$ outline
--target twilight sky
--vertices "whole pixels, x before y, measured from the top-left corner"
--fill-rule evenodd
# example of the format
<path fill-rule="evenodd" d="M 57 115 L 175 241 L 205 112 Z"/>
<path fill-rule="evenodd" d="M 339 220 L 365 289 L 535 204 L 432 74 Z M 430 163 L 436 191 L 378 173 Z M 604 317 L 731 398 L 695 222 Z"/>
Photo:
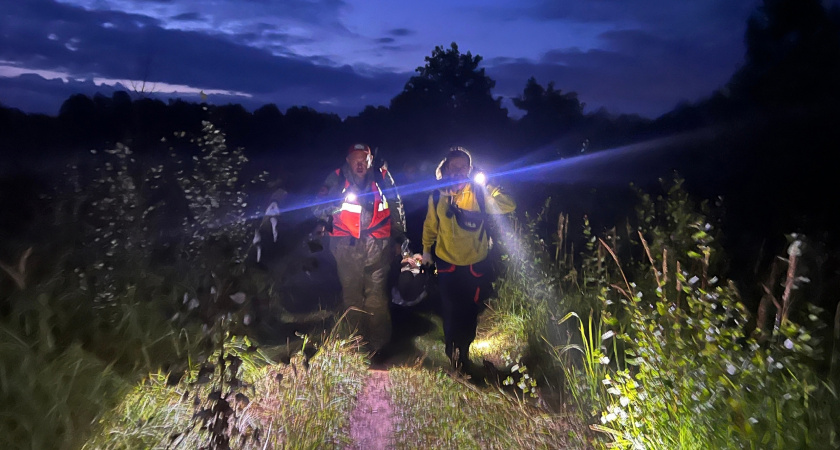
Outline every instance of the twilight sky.
<path fill-rule="evenodd" d="M 455 41 L 462 52 L 482 56 L 487 75 L 497 82 L 493 95 L 511 98 L 522 94 L 527 79 L 532 76 L 545 87 L 551 81 L 564 92 L 576 91 L 589 112 L 603 106 L 614 113 L 636 113 L 653 118 L 671 110 L 679 102 L 701 99 L 723 85 L 743 61 L 746 21 L 759 4 L 760 0 L 426 0 L 421 2 L 358 0 L 0 0 L 0 105 L 56 115 L 62 102 L 73 93 L 110 95 L 116 89 L 151 92 L 151 97 L 198 101 L 201 89 L 213 104 L 240 103 L 250 110 L 271 102 L 282 110 L 298 104 L 343 116 L 359 114 L 366 105 L 387 105 L 437 45 L 447 47 Z M 512 117 L 522 114 L 506 100 Z"/>

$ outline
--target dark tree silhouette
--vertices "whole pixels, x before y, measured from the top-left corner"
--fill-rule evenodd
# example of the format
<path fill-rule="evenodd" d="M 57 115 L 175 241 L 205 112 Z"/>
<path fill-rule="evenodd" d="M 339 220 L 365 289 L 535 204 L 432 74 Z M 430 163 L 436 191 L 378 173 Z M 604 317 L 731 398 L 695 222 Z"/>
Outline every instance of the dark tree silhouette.
<path fill-rule="evenodd" d="M 344 122 L 345 128 L 349 136 L 353 136 L 356 140 L 360 140 L 366 142 L 376 143 L 381 146 L 391 148 L 400 141 L 400 137 L 395 135 L 390 132 L 393 128 L 394 124 L 393 115 L 387 107 L 381 106 L 376 107 L 369 105 L 358 115 L 348 117 Z"/>
<path fill-rule="evenodd" d="M 246 148 L 253 148 L 258 152 L 263 152 L 272 149 L 278 148 L 282 143 L 282 130 L 284 127 L 284 118 L 283 114 L 275 104 L 268 104 L 262 106 L 254 111 L 253 115 L 252 134 L 251 139 L 245 144 Z"/>
<path fill-rule="evenodd" d="M 454 41 L 448 50 L 438 45 L 430 56 L 425 58 L 426 66 L 416 68 L 418 75 L 413 76 L 406 84 L 402 92 L 392 99 L 390 106 L 397 123 L 405 127 L 404 131 L 418 138 L 417 145 L 441 146 L 445 143 L 461 143 L 468 145 L 485 141 L 487 135 L 498 135 L 500 129 L 506 129 L 509 122 L 506 109 L 501 106 L 501 98 L 493 98 L 491 91 L 496 82 L 485 74 L 484 69 L 478 67 L 482 58 L 469 52 L 462 55 Z"/>
<path fill-rule="evenodd" d="M 96 130 L 97 112 L 97 106 L 92 99 L 82 94 L 76 94 L 71 96 L 64 102 L 60 108 L 58 117 L 63 129 L 64 133 L 70 144 L 79 144 L 88 146 L 92 146 L 98 136 L 94 136 Z"/>
<path fill-rule="evenodd" d="M 532 76 L 527 82 L 522 95 L 512 100 L 517 108 L 527 112 L 519 122 L 520 135 L 528 144 L 540 146 L 546 144 L 579 124 L 584 117 L 583 112 L 584 105 L 579 101 L 576 92 L 562 93 L 561 89 L 555 89 L 554 82 L 550 82 L 545 89 Z"/>
<path fill-rule="evenodd" d="M 827 11 L 819 0 L 764 0 L 763 4 L 749 20 L 745 39 L 747 46 L 745 66 L 731 79 L 730 88 L 734 94 L 767 106 L 799 106 L 821 102 L 836 102 L 840 95 L 840 15 L 836 7 L 831 11 Z"/>

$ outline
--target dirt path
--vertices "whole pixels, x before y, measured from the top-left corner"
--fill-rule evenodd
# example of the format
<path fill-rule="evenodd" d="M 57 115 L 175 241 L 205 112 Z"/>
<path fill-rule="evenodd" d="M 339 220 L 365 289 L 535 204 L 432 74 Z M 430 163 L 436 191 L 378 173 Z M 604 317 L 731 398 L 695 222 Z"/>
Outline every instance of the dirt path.
<path fill-rule="evenodd" d="M 370 370 L 364 387 L 357 401 L 357 405 L 350 418 L 350 434 L 354 442 L 349 448 L 355 450 L 376 450 L 393 448 L 393 412 L 390 402 L 390 379 L 389 372 L 385 370 Z"/>

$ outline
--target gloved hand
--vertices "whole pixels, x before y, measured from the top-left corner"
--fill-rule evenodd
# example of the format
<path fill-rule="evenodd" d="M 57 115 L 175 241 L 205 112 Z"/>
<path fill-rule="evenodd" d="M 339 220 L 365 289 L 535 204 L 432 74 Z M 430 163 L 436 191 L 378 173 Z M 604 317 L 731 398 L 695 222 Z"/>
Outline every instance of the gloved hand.
<path fill-rule="evenodd" d="M 485 187 L 486 193 L 490 195 L 490 196 L 494 196 L 503 189 L 499 186 L 494 185 L 488 183 Z"/>
<path fill-rule="evenodd" d="M 424 252 L 422 255 L 422 263 L 425 265 L 430 265 L 434 264 L 434 261 L 432 256 L 430 252 Z"/>

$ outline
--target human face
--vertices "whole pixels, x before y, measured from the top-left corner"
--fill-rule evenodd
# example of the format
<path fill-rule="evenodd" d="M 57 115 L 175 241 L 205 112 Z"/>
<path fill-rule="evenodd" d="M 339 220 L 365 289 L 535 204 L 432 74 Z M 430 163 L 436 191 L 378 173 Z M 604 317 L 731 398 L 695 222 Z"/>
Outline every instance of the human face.
<path fill-rule="evenodd" d="M 466 184 L 469 179 L 469 175 L 471 170 L 471 167 L 469 159 L 465 157 L 455 157 L 450 159 L 447 163 L 445 174 L 447 178 L 453 181 L 463 181 L 455 186 L 459 189 L 462 189 Z"/>
<path fill-rule="evenodd" d="M 353 174 L 361 178 L 367 174 L 370 164 L 370 154 L 362 151 L 354 151 L 347 156 L 346 160 Z"/>

